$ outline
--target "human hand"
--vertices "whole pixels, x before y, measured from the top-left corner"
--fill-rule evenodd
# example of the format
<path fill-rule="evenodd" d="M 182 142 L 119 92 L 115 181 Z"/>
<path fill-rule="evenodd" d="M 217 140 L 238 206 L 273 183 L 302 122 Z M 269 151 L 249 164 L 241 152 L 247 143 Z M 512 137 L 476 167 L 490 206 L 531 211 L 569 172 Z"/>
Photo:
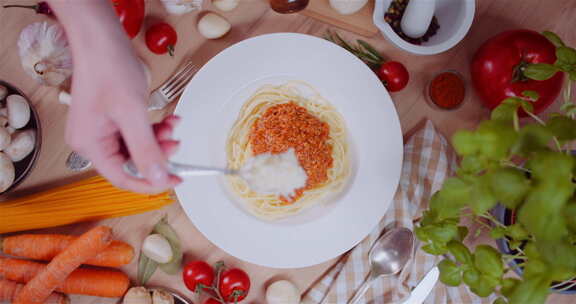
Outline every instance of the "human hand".
<path fill-rule="evenodd" d="M 161 123 L 152 127 L 148 119 L 147 105 L 148 99 L 147 83 L 142 68 L 130 49 L 116 49 L 110 60 L 97 62 L 75 61 L 72 91 L 72 103 L 69 114 L 66 135 L 67 141 L 75 151 L 92 161 L 96 169 L 111 182 L 118 187 L 142 193 L 157 193 L 173 187 L 182 180 L 169 174 L 166 169 L 167 159 L 177 148 L 178 142 L 171 139 L 172 131 L 179 119 L 172 115 Z M 123 167 L 128 158 L 132 159 L 146 179 L 136 179 L 125 173 Z M 99 57 L 103 55 L 100 50 Z"/>

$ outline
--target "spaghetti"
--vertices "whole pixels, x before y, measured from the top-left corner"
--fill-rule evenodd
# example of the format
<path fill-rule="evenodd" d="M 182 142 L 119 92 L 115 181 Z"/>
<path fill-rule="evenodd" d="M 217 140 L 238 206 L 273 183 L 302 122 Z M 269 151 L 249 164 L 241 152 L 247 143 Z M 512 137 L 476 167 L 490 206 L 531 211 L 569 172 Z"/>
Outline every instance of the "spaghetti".
<path fill-rule="evenodd" d="M 302 82 L 290 82 L 279 86 L 266 85 L 259 89 L 242 107 L 238 118 L 231 130 L 226 144 L 228 164 L 231 169 L 240 169 L 250 158 L 263 153 L 280 154 L 294 147 L 299 163 L 308 175 L 306 186 L 295 191 L 296 196 L 288 198 L 275 195 L 258 193 L 252 190 L 241 177 L 229 177 L 230 188 L 243 202 L 251 213 L 260 218 L 268 220 L 280 219 L 300 212 L 338 193 L 343 189 L 350 174 L 349 153 L 347 134 L 343 117 L 311 86 Z M 301 88 L 313 92 L 312 96 L 304 96 Z"/>

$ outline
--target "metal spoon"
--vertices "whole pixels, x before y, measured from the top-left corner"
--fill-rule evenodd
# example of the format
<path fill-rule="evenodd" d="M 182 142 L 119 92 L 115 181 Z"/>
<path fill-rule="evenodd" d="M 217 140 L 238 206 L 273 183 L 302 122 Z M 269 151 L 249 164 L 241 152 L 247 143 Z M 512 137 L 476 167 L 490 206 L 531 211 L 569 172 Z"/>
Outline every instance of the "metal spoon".
<path fill-rule="evenodd" d="M 226 175 L 238 175 L 240 171 L 214 167 L 210 167 L 182 164 L 173 162 L 169 162 L 167 168 L 170 173 L 178 177 L 199 176 Z M 139 178 L 143 178 L 133 162 L 130 159 L 124 166 L 125 172 L 134 177 Z"/>
<path fill-rule="evenodd" d="M 91 161 L 83 157 L 79 154 L 73 151 L 69 155 L 66 160 L 66 166 L 69 170 L 77 172 L 82 171 L 88 169 L 92 165 Z"/>
<path fill-rule="evenodd" d="M 371 268 L 367 278 L 358 290 L 353 298 L 349 302 L 349 304 L 358 303 L 371 285 L 374 280 L 382 276 L 386 276 L 393 275 L 401 271 L 412 256 L 414 241 L 414 235 L 412 231 L 406 228 L 395 228 L 388 231 L 375 242 L 369 253 L 369 257 Z"/>

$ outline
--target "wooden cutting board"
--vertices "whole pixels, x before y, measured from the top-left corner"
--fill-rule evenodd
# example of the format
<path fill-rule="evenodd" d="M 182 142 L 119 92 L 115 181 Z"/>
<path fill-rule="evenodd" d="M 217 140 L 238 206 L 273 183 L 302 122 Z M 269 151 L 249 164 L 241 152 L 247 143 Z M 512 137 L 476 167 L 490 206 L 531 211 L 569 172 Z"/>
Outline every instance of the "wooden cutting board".
<path fill-rule="evenodd" d="M 370 0 L 359 12 L 351 15 L 341 15 L 334 10 L 330 5 L 328 0 L 310 0 L 308 7 L 304 11 L 300 12 L 305 15 L 335 26 L 358 34 L 367 37 L 372 37 L 379 33 L 379 29 L 374 24 L 372 20 L 374 8 L 374 0 Z"/>

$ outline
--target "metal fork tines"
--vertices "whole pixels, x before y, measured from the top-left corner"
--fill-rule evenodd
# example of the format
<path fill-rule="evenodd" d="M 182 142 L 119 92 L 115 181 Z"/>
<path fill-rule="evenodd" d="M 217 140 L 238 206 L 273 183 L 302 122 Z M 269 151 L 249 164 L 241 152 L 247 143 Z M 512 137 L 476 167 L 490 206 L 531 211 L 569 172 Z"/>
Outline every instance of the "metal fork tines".
<path fill-rule="evenodd" d="M 188 83 L 199 69 L 192 61 L 189 61 L 175 74 L 171 77 L 159 88 L 152 93 L 150 102 L 149 109 L 154 110 L 161 109 L 174 100 L 181 94 Z"/>

